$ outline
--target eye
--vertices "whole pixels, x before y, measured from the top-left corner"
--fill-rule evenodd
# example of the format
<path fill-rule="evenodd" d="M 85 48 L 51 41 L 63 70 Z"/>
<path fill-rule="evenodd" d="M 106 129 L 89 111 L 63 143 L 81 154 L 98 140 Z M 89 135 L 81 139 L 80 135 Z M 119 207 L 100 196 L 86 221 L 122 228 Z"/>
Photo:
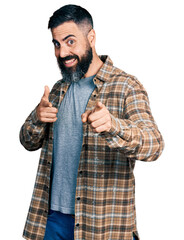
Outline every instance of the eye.
<path fill-rule="evenodd" d="M 60 48 L 60 43 L 56 41 L 53 41 L 53 43 L 55 47 L 56 48 Z"/>
<path fill-rule="evenodd" d="M 73 45 L 74 44 L 74 40 L 71 39 L 67 41 L 68 45 Z"/>

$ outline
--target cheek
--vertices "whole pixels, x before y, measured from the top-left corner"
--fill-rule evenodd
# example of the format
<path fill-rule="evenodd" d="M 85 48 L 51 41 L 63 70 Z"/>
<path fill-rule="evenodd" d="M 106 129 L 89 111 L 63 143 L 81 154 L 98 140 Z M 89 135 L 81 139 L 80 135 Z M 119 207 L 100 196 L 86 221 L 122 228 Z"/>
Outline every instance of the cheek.
<path fill-rule="evenodd" d="M 58 59 L 60 53 L 58 49 L 55 49 L 55 55 Z"/>
<path fill-rule="evenodd" d="M 82 45 L 77 45 L 75 46 L 70 49 L 71 51 L 70 52 L 80 57 L 85 53 L 85 47 Z"/>

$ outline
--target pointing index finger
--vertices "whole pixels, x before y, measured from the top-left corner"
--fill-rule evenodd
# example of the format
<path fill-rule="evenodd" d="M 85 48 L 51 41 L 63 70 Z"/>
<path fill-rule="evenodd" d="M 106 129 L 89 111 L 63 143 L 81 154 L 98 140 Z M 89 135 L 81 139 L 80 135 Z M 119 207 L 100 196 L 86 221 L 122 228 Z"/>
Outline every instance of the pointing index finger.
<path fill-rule="evenodd" d="M 94 107 L 93 112 L 95 112 L 102 109 L 104 106 L 101 102 L 97 102 L 95 108 Z"/>

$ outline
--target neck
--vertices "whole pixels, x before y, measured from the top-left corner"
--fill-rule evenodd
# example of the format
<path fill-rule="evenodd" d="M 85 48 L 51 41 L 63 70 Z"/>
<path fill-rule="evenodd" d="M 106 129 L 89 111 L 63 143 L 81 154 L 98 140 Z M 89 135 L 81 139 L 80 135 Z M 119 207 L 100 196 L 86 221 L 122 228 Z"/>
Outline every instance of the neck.
<path fill-rule="evenodd" d="M 93 55 L 93 59 L 91 63 L 87 72 L 84 77 L 86 78 L 97 74 L 97 73 L 100 69 L 102 67 L 103 63 L 94 50 Z"/>

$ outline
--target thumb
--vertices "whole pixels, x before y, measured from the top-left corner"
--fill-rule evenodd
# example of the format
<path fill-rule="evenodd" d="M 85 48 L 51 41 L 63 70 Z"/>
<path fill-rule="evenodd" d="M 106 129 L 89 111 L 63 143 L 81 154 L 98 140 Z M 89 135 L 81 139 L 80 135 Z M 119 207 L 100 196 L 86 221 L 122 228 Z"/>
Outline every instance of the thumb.
<path fill-rule="evenodd" d="M 49 102 L 49 96 L 50 90 L 48 86 L 46 85 L 44 89 L 44 93 L 41 101 L 42 105 L 46 107 L 52 107 L 52 103 Z"/>
<path fill-rule="evenodd" d="M 87 110 L 86 112 L 81 115 L 81 119 L 83 123 L 87 122 L 88 118 L 88 117 L 91 113 L 91 110 Z"/>
<path fill-rule="evenodd" d="M 49 101 L 49 96 L 50 90 L 48 86 L 46 85 L 44 89 L 44 96 L 43 94 L 44 99 Z"/>

